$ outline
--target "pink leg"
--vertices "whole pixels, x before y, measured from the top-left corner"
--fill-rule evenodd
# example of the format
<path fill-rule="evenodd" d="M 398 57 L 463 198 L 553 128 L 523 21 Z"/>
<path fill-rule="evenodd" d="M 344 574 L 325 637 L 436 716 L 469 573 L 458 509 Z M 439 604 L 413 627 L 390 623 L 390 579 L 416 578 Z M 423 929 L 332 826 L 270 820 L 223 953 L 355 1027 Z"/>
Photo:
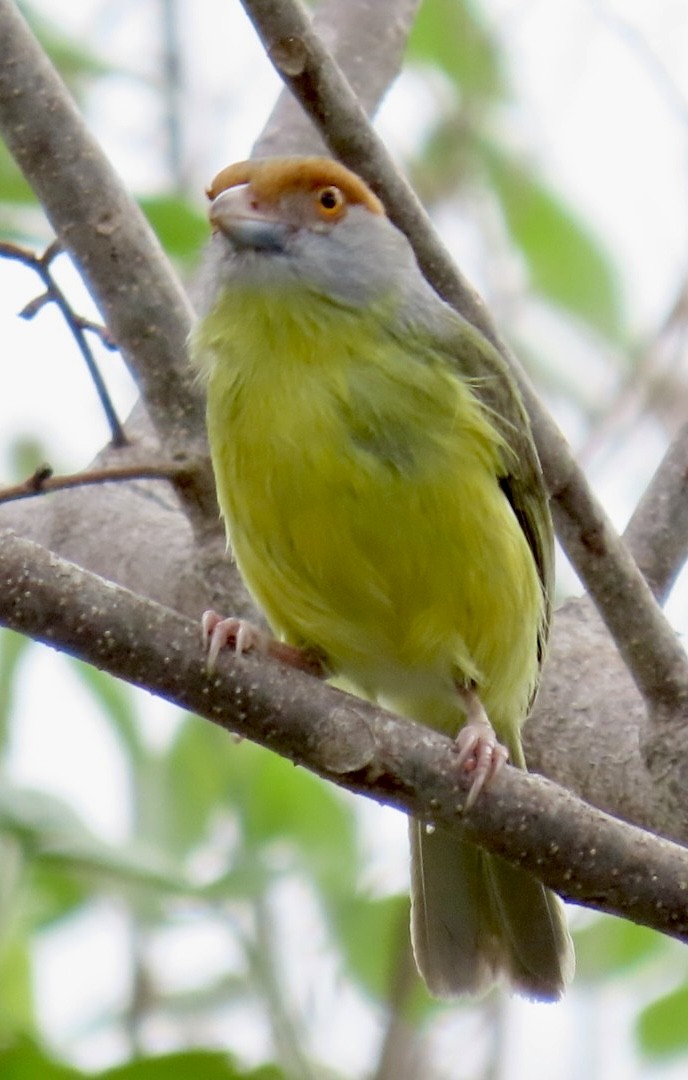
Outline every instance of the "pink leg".
<path fill-rule="evenodd" d="M 466 714 L 466 721 L 455 739 L 455 747 L 458 754 L 457 763 L 466 774 L 472 774 L 472 781 L 465 804 L 466 809 L 470 809 L 475 803 L 482 789 L 497 776 L 508 759 L 508 751 L 499 741 L 476 691 L 472 688 L 456 687 L 463 700 Z"/>
<path fill-rule="evenodd" d="M 203 645 L 207 655 L 207 669 L 213 671 L 222 648 L 229 647 L 239 655 L 253 651 L 265 655 L 320 678 L 326 677 L 328 673 L 326 669 L 323 657 L 314 650 L 302 649 L 276 640 L 268 633 L 246 620 L 235 617 L 224 618 L 212 610 L 206 610 L 201 619 Z"/>

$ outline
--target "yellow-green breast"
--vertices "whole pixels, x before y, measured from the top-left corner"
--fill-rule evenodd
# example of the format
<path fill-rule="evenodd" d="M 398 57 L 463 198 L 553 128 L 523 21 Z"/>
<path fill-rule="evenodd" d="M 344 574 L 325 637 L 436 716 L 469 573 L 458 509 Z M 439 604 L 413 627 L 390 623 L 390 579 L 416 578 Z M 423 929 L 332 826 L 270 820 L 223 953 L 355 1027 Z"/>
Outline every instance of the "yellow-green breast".
<path fill-rule="evenodd" d="M 236 289 L 223 295 L 196 335 L 192 350 L 209 369 L 208 427 L 221 507 L 239 570 L 277 633 L 294 643 L 324 649 L 332 665 L 368 694 L 434 726 L 455 730 L 461 719 L 453 680 L 475 680 L 498 735 L 513 746 L 538 675 L 536 635 L 542 618 L 542 592 L 532 554 L 499 484 L 505 448 L 468 384 L 433 351 L 432 342 L 396 338 L 386 329 L 394 313 L 379 307 L 364 314 L 297 290 L 269 296 Z"/>

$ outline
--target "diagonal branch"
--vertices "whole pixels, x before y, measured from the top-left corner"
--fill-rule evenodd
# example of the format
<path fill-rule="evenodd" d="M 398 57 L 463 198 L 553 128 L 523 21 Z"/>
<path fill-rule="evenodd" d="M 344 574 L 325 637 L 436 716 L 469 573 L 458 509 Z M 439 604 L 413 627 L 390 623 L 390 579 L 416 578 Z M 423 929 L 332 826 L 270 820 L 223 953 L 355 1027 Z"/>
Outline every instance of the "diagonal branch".
<path fill-rule="evenodd" d="M 331 151 L 366 178 L 381 196 L 393 220 L 408 235 L 424 272 L 437 291 L 489 337 L 511 365 L 523 393 L 551 496 L 559 538 L 598 607 L 651 712 L 681 711 L 688 701 L 688 659 L 626 547 L 616 533 L 576 463 L 567 442 L 539 401 L 527 376 L 498 335 L 480 298 L 456 269 L 409 184 L 399 173 L 385 147 L 374 131 L 342 71 L 315 32 L 304 8 L 295 0 L 242 0 L 275 68 L 308 113 Z"/>
<path fill-rule="evenodd" d="M 369 115 L 374 114 L 383 96 L 401 68 L 406 42 L 421 0 L 386 0 L 382 3 L 372 3 L 368 0 L 347 0 L 346 5 L 337 0 L 321 0 L 313 16 L 313 29 L 327 42 L 340 67 L 345 71 L 358 100 Z M 325 152 L 324 145 L 307 114 L 286 86 L 254 147 L 253 156 L 261 156 Z"/>
<path fill-rule="evenodd" d="M 438 733 L 385 712 L 290 669 L 252 657 L 228 657 L 211 676 L 206 672 L 196 623 L 95 576 L 8 531 L 0 532 L 0 622 L 138 685 L 270 749 L 352 791 L 383 802 L 463 836 L 527 870 L 572 901 L 632 919 L 688 942 L 688 852 L 682 847 L 610 817 L 548 781 L 514 769 L 506 769 L 469 812 L 464 805 L 470 779 L 457 774 L 451 741 Z"/>
<path fill-rule="evenodd" d="M 662 602 L 667 598 L 676 579 L 688 556 L 688 424 L 684 424 L 675 436 L 638 505 L 625 531 L 624 538 L 658 600 Z"/>

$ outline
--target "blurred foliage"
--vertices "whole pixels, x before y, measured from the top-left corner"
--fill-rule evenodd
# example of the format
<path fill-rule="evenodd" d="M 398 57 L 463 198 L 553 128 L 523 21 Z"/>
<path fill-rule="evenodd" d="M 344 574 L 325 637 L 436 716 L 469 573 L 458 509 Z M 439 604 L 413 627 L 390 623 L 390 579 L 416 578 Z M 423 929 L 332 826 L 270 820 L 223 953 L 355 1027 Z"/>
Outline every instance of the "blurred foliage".
<path fill-rule="evenodd" d="M 469 206 L 474 215 L 477 202 L 488 200 L 501 218 L 514 254 L 518 254 L 527 273 L 527 288 L 532 295 L 565 316 L 579 321 L 613 343 L 624 338 L 624 319 L 617 272 L 599 239 L 557 192 L 553 191 L 524 152 L 515 149 L 500 119 L 506 107 L 514 105 L 505 62 L 496 39 L 479 5 L 469 0 L 424 0 L 408 44 L 408 60 L 413 67 L 445 75 L 445 81 L 436 95 L 436 114 L 418 154 L 408 165 L 421 196 L 431 209 L 447 202 Z"/>
<path fill-rule="evenodd" d="M 640 1046 L 647 1056 L 653 1058 L 665 1058 L 688 1054 L 688 1026 L 685 1021 L 688 1014 L 688 982 L 654 1001 L 642 1011 L 638 1019 L 637 1030 Z"/>
<path fill-rule="evenodd" d="M 612 972 L 617 976 L 632 975 L 634 971 L 662 956 L 669 959 L 675 954 L 675 947 L 667 938 L 651 929 L 609 916 L 603 919 L 596 919 L 587 927 L 577 933 L 576 944 L 577 979 L 593 983 L 602 980 Z"/>
<path fill-rule="evenodd" d="M 206 1080 L 284 1080 L 284 1073 L 274 1065 L 250 1070 L 241 1069 L 228 1055 L 218 1052 L 190 1051 L 132 1061 L 124 1065 L 98 1073 L 84 1072 L 57 1062 L 43 1053 L 38 1046 L 26 1039 L 20 1039 L 5 1047 L 0 1046 L 0 1074 L 4 1080 L 179 1080 L 183 1078 Z"/>
<path fill-rule="evenodd" d="M 477 5 L 468 0 L 424 0 L 418 12 L 408 44 L 407 55 L 412 62 L 423 63 L 442 72 L 452 84 L 464 103 L 502 100 L 509 93 L 501 55 L 495 40 Z"/>
<path fill-rule="evenodd" d="M 179 718 L 165 747 L 152 747 L 144 733 L 139 694 L 83 665 L 72 665 L 96 713 L 107 721 L 126 766 L 130 839 L 118 846 L 103 840 L 64 799 L 17 784 L 8 768 L 16 690 L 30 648 L 22 637 L 0 633 L 0 1077 L 4 1080 L 80 1080 L 85 1074 L 52 1058 L 36 1001 L 35 941 L 86 914 L 104 896 L 126 911 L 133 945 L 124 960 L 136 992 L 125 1015 L 114 1010 L 98 1019 L 99 1028 L 122 1036 L 132 1059 L 95 1077 L 110 1080 L 160 1080 L 191 1076 L 198 1080 L 307 1080 L 293 1065 L 270 1063 L 286 1044 L 312 1045 L 314 988 L 292 1001 L 294 974 L 286 965 L 279 899 L 284 884 L 296 885 L 314 900 L 313 937 L 326 943 L 337 988 L 354 995 L 381 1027 L 399 1015 L 423 1037 L 446 1016 L 446 1007 L 430 1001 L 414 973 L 409 975 L 408 896 L 371 894 L 364 887 L 366 861 L 351 801 L 302 771 L 247 743 L 236 745 L 221 731 L 190 717 Z M 537 166 L 503 137 L 502 111 L 514 105 L 507 63 L 482 5 L 468 0 L 424 0 L 408 46 L 408 63 L 429 85 L 436 98 L 436 114 L 415 157 L 407 165 L 431 209 L 450 204 L 465 213 L 487 201 L 501 220 L 507 249 L 494 259 L 515 258 L 525 271 L 527 295 L 613 344 L 624 338 L 624 316 L 615 269 L 595 233 L 538 172 Z M 579 992 L 591 994 L 617 977 L 639 980 L 646 972 L 676 988 L 638 1011 L 637 1042 L 648 1059 L 687 1052 L 688 983 L 675 987 L 676 946 L 657 935 L 619 920 L 594 919 L 578 934 Z M 169 256 L 186 265 L 207 235 L 206 221 L 193 198 L 173 182 L 140 201 Z M 170 986 L 155 958 L 155 942 L 178 940 L 188 929 L 206 926 L 232 939 L 232 959 L 190 986 Z M 98 57 L 91 43 L 74 42 L 26 3 L 24 11 L 79 102 L 86 103 L 101 83 L 118 73 Z M 31 190 L 0 145 L 0 224 L 7 235 L 31 239 L 42 230 Z M 261 1037 L 265 1067 L 245 1071 L 226 1054 L 193 1049 L 213 1020 L 231 1048 L 231 1027 L 225 1019 L 249 1014 Z M 142 1056 L 140 1033 L 150 1018 L 168 1020 L 178 1052 L 156 1057 Z M 20 476 L 33 470 L 38 452 L 26 446 Z M 308 1076 L 335 1079 L 313 1056 Z M 193 119 L 179 116 L 181 130 Z"/>
<path fill-rule="evenodd" d="M 153 197 L 142 198 L 138 201 L 169 256 L 178 260 L 188 260 L 195 259 L 208 236 L 208 226 L 205 214 L 200 213 L 196 205 L 178 195 L 161 195 Z"/>
<path fill-rule="evenodd" d="M 47 18 L 35 3 L 19 2 L 18 6 L 24 17 L 29 23 L 37 39 L 59 72 L 66 84 L 77 98 L 91 85 L 94 79 L 113 74 L 115 69 L 94 51 L 95 45 L 93 41 L 87 43 L 78 43 L 64 33 L 57 20 Z"/>
<path fill-rule="evenodd" d="M 93 86 L 95 80 L 112 73 L 112 68 L 94 54 L 91 46 L 81 46 L 66 36 L 56 22 L 46 19 L 32 4 L 20 3 L 19 7 L 39 41 L 50 57 L 77 100 Z M 27 223 L 17 218 L 17 209 L 35 204 L 33 192 L 4 145 L 0 141 L 0 229 L 7 235 L 17 238 L 27 236 Z M 33 229 L 28 234 L 33 237 Z"/>
<path fill-rule="evenodd" d="M 483 141 L 483 162 L 490 185 L 500 202 L 509 234 L 520 251 L 527 269 L 530 286 L 542 297 L 566 310 L 612 340 L 621 334 L 621 315 L 616 274 L 608 258 L 590 232 L 570 209 L 530 171 L 525 163 L 517 160 L 496 143 Z"/>

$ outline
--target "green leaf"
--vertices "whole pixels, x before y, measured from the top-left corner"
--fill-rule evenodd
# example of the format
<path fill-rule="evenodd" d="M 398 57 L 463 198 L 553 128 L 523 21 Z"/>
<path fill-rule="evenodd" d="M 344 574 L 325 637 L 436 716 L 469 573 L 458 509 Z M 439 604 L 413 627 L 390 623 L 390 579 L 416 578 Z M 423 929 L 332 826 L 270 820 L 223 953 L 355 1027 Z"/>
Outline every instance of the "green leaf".
<path fill-rule="evenodd" d="M 242 817 L 247 846 L 271 844 L 281 839 L 294 842 L 296 856 L 305 868 L 325 890 L 350 890 L 352 881 L 357 876 L 358 857 L 353 816 L 340 793 L 306 771 L 297 768 L 282 758 L 248 742 L 227 746 L 229 794 Z"/>
<path fill-rule="evenodd" d="M 171 850 L 187 851 L 203 839 L 217 812 L 226 809 L 230 803 L 234 767 L 231 760 L 237 746 L 226 732 L 190 716 L 186 718 L 178 730 L 173 743 L 164 758 L 165 782 L 164 786 L 166 821 L 169 832 L 168 845 Z"/>
<path fill-rule="evenodd" d="M 636 1031 L 643 1052 L 650 1057 L 667 1057 L 688 1051 L 688 1026 L 685 1021 L 688 1014 L 688 983 L 655 1001 L 641 1012 L 636 1023 Z"/>
<path fill-rule="evenodd" d="M 575 935 L 576 954 L 576 978 L 582 980 L 587 979 L 595 981 L 615 975 L 622 975 L 630 969 L 670 948 L 672 943 L 664 936 L 655 931 L 634 924 L 627 920 L 610 916 L 601 916 Z"/>
<path fill-rule="evenodd" d="M 36 1045 L 27 1039 L 14 1039 L 9 1045 L 0 1045 L 0 1075 L 3 1080 L 287 1080 L 281 1069 L 271 1064 L 248 1070 L 240 1068 L 229 1055 L 218 1051 L 191 1050 L 148 1058 L 141 1058 L 98 1073 L 84 1073 L 49 1057 Z"/>
<path fill-rule="evenodd" d="M 250 1071 L 240 1070 L 228 1055 L 220 1052 L 206 1051 L 186 1051 L 153 1058 L 145 1058 L 111 1069 L 99 1074 L 92 1080 L 284 1080 L 284 1074 L 274 1066 L 266 1066 Z"/>
<path fill-rule="evenodd" d="M 133 843 L 121 848 L 103 842 L 85 826 L 76 813 L 63 801 L 49 794 L 15 786 L 6 780 L 0 784 L 0 830 L 16 837 L 22 844 L 28 858 L 55 865 L 109 891 L 126 887 L 143 887 L 157 891 L 190 893 L 192 888 L 179 868 L 158 851 Z"/>
<path fill-rule="evenodd" d="M 9 1031 L 31 1031 L 35 1024 L 32 979 L 32 968 L 28 935 L 15 933 L 10 941 L 3 941 L 0 953 L 0 1033 L 4 1025 Z M 5 1075 L 0 1065 L 0 1077 Z"/>
<path fill-rule="evenodd" d="M 621 336 L 622 314 L 618 281 L 609 258 L 597 240 L 569 208 L 520 162 L 511 157 L 493 142 L 482 142 L 481 156 L 501 205 L 507 227 L 524 258 L 533 288 L 549 301 L 559 306 L 614 341 Z"/>
<path fill-rule="evenodd" d="M 0 1046 L 0 1075 L 3 1080 L 85 1080 L 85 1074 L 75 1069 L 60 1063 L 47 1056 L 34 1044 L 27 1039 L 13 1041 L 9 1046 Z"/>
<path fill-rule="evenodd" d="M 10 467 L 10 476 L 17 482 L 23 481 L 41 467 L 46 465 L 49 452 L 40 438 L 36 437 L 34 432 L 17 435 L 9 447 Z"/>
<path fill-rule="evenodd" d="M 494 100 L 504 96 L 506 82 L 495 37 L 490 32 L 479 9 L 469 0 L 424 0 L 418 12 L 408 43 L 408 59 L 431 64 L 441 69 L 465 96 Z"/>
<path fill-rule="evenodd" d="M 70 659 L 71 663 L 83 685 L 88 689 L 103 715 L 112 725 L 124 746 L 135 762 L 140 759 L 144 752 L 142 747 L 137 718 L 137 709 L 135 695 L 131 686 L 94 667 L 76 659 Z"/>
<path fill-rule="evenodd" d="M 191 202 L 175 195 L 163 195 L 139 199 L 140 205 L 166 251 L 172 257 L 183 259 L 197 257 L 199 250 L 207 239 L 209 234 L 207 219 Z"/>
<path fill-rule="evenodd" d="M 45 929 L 69 917 L 92 898 L 92 890 L 82 876 L 75 872 L 76 868 L 68 863 L 64 867 L 50 861 L 34 860 L 30 865 L 29 876 L 29 887 L 27 891 L 26 911 L 31 927 L 38 929 Z"/>
<path fill-rule="evenodd" d="M 338 905 L 332 914 L 332 922 L 349 972 L 369 994 L 379 1001 L 387 1001 L 393 994 L 396 1008 L 401 1008 L 407 1020 L 417 1023 L 438 1006 L 438 1002 L 431 999 L 417 973 L 411 947 L 409 928 L 409 900 L 406 894 L 382 898 L 370 898 L 357 895 Z M 398 1001 L 399 987 L 402 983 L 406 990 L 403 1002 Z"/>
<path fill-rule="evenodd" d="M 0 634 L 0 754 L 4 751 L 8 737 L 9 721 L 13 708 L 16 680 L 22 658 L 31 646 L 31 640 L 27 637 L 7 629 L 1 629 Z"/>
<path fill-rule="evenodd" d="M 36 197 L 31 187 L 5 146 L 0 142 L 0 201 L 15 204 L 22 204 L 37 203 Z"/>
<path fill-rule="evenodd" d="M 21 3 L 21 8 L 34 34 L 73 93 L 77 93 L 85 79 L 112 74 L 115 69 L 101 59 L 74 42 L 73 38 L 66 36 L 59 27 L 57 23 L 47 19 L 30 4 Z"/>
<path fill-rule="evenodd" d="M 351 973 L 367 991 L 382 1000 L 386 1000 L 398 950 L 405 948 L 408 937 L 409 907 L 408 898 L 398 895 L 379 899 L 352 896 L 347 903 L 339 905 L 334 915 L 335 927 Z"/>

